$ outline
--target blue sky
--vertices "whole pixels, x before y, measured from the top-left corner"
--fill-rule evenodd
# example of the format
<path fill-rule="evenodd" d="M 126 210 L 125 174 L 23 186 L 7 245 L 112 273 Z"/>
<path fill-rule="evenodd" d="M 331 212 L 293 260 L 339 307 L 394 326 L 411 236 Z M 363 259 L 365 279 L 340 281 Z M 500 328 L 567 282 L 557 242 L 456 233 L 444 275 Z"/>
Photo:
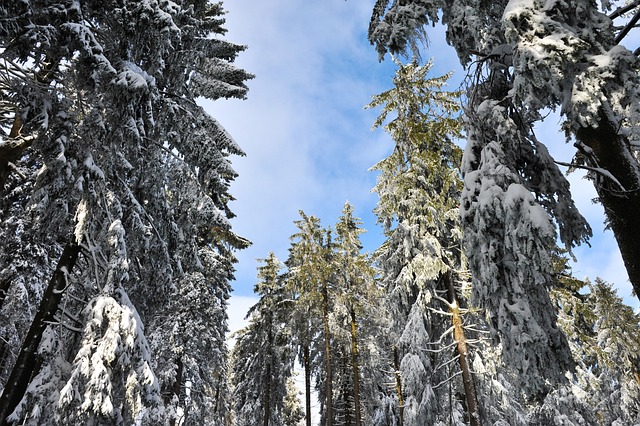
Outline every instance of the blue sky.
<path fill-rule="evenodd" d="M 254 242 L 249 249 L 239 252 L 234 292 L 229 309 L 231 330 L 237 328 L 249 307 L 256 301 L 252 292 L 256 279 L 257 259 L 266 257 L 271 250 L 282 260 L 286 259 L 290 235 L 296 231 L 293 221 L 299 219 L 298 210 L 318 216 L 325 226 L 334 225 L 346 200 L 351 202 L 368 232 L 363 237 L 366 251 L 373 251 L 383 239 L 372 212 L 377 196 L 369 192 L 375 183 L 375 175 L 367 170 L 392 150 L 391 140 L 380 130 L 370 131 L 377 112 L 363 109 L 373 95 L 390 88 L 395 67 L 389 59 L 379 64 L 375 49 L 367 42 L 366 33 L 374 1 L 327 0 L 314 2 L 294 0 L 271 0 L 267 2 L 248 0 L 230 0 L 223 3 L 227 13 L 227 39 L 249 47 L 237 60 L 237 65 L 257 75 L 249 84 L 248 100 L 205 102 L 206 110 L 221 123 L 245 151 L 248 156 L 233 158 L 233 164 L 239 175 L 230 192 L 238 199 L 231 206 L 238 217 L 233 220 L 234 231 Z M 601 206 L 590 202 L 596 196 L 591 184 L 576 173 L 569 176 L 576 202 L 594 230 L 592 248 L 582 247 L 575 251 L 578 261 L 573 273 L 578 277 L 600 277 L 619 286 L 620 295 L 634 307 L 638 306 L 637 299 L 629 297 L 632 290 L 610 230 L 603 232 L 603 212 Z M 442 29 L 429 29 L 430 47 L 424 58 L 434 57 L 433 76 L 454 70 L 457 74 L 452 81 L 459 82 L 464 75 L 454 51 L 445 44 Z M 538 131 L 538 138 L 546 144 L 559 161 L 570 161 L 574 148 L 564 143 L 557 118 L 549 117 Z M 452 91 L 458 83 L 451 83 Z"/>

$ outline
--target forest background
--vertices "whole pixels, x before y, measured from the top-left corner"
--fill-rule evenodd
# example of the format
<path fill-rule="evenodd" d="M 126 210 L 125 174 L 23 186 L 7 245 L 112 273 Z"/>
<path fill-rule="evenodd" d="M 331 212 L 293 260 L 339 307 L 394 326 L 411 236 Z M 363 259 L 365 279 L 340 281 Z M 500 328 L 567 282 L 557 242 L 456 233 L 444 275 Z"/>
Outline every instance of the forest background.
<path fill-rule="evenodd" d="M 366 33 L 374 1 L 359 2 L 336 0 L 317 2 L 280 0 L 258 3 L 248 0 L 231 0 L 224 3 L 228 33 L 235 42 L 249 46 L 238 58 L 235 64 L 257 76 L 248 83 L 250 89 L 247 100 L 220 100 L 204 104 L 208 112 L 219 121 L 245 151 L 246 157 L 233 157 L 233 165 L 240 176 L 232 183 L 231 193 L 237 198 L 231 205 L 237 216 L 232 222 L 235 231 L 254 243 L 248 248 L 237 252 L 236 279 L 228 310 L 230 331 L 242 328 L 248 308 L 258 301 L 252 290 L 256 282 L 257 259 L 265 258 L 271 250 L 281 259 L 286 259 L 290 242 L 288 237 L 297 231 L 293 222 L 299 218 L 298 209 L 317 216 L 326 227 L 335 223 L 346 200 L 350 201 L 367 232 L 361 237 L 365 251 L 374 251 L 384 239 L 372 211 L 377 201 L 377 194 L 371 193 L 377 175 L 368 169 L 391 152 L 394 144 L 382 129 L 371 131 L 372 124 L 380 111 L 364 109 L 374 95 L 390 88 L 396 66 L 388 56 L 380 63 Z M 595 279 L 599 277 L 614 285 L 625 302 L 637 310 L 640 304 L 633 294 L 613 233 L 605 229 L 603 207 L 591 201 L 597 196 L 592 183 L 583 178 L 584 173 L 576 171 L 568 175 L 576 205 L 594 229 L 590 247 L 584 244 L 573 251 L 577 262 L 571 262 L 574 277 Z M 445 43 L 443 26 L 429 29 L 429 45 L 422 60 L 434 59 L 431 76 L 439 76 L 453 70 L 448 90 L 455 90 L 466 75 L 453 49 Z M 546 144 L 557 161 L 569 162 L 576 149 L 565 141 L 556 115 L 551 114 L 537 130 L 537 137 Z M 638 45 L 639 34 L 635 30 L 624 41 L 631 46 Z"/>

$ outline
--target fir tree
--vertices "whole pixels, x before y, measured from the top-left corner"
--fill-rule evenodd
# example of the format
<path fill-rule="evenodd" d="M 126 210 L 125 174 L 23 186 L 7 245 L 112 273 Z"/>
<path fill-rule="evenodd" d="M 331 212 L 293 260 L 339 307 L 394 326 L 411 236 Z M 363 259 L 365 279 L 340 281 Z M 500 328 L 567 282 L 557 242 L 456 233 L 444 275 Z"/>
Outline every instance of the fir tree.
<path fill-rule="evenodd" d="M 235 425 L 254 425 L 259 424 L 264 426 L 281 424 L 281 418 L 285 416 L 287 400 L 289 394 L 288 381 L 292 374 L 293 360 L 293 351 L 288 323 L 292 301 L 279 274 L 281 264 L 274 254 L 270 253 L 268 258 L 262 260 L 264 265 L 259 268 L 258 280 L 254 290 L 261 298 L 249 311 L 250 324 L 244 329 L 238 332 L 233 357 L 233 374 L 234 390 L 232 398 L 235 409 Z M 295 412 L 288 412 L 286 416 L 295 416 Z"/>
<path fill-rule="evenodd" d="M 389 421 L 388 401 L 382 405 L 383 414 L 377 416 L 379 423 L 392 422 L 405 425 L 434 424 L 440 421 L 462 421 L 459 404 L 452 402 L 451 388 L 446 385 L 453 378 L 447 367 L 452 363 L 446 348 L 455 346 L 463 381 L 467 418 L 473 424 L 480 424 L 481 420 L 462 320 L 460 313 L 466 302 L 462 287 L 468 286 L 465 270 L 465 260 L 461 250 L 461 232 L 457 209 L 461 185 L 459 170 L 461 151 L 454 143 L 454 138 L 460 135 L 460 124 L 454 115 L 458 109 L 457 94 L 441 90 L 449 76 L 426 78 L 432 63 L 421 66 L 413 64 L 400 65 L 394 79 L 394 88 L 375 96 L 369 107 L 382 106 L 382 112 L 373 127 L 384 126 L 396 144 L 391 155 L 372 168 L 381 172 L 375 190 L 380 198 L 376 211 L 379 221 L 383 223 L 387 239 L 376 254 L 393 322 L 391 345 L 388 351 L 390 363 L 398 373 L 393 379 L 396 388 L 385 399 L 397 396 L 394 419 Z M 446 344 L 453 336 L 453 345 Z"/>
<path fill-rule="evenodd" d="M 71 421 L 117 424 L 175 419 L 180 411 L 191 421 L 224 423 L 227 413 L 219 395 L 226 395 L 226 302 L 233 273 L 233 250 L 248 244 L 231 231 L 228 186 L 235 176 L 228 157 L 243 153 L 224 130 L 195 103 L 195 98 L 245 97 L 248 74 L 230 64 L 243 47 L 223 40 L 222 6 L 197 0 L 179 4 L 156 2 L 52 2 L 26 1 L 1 6 L 2 104 L 8 106 L 0 121 L 0 177 L 2 236 L 7 243 L 0 250 L 2 316 L 17 323 L 6 340 L 16 346 L 0 350 L 4 391 L 0 403 L 0 417 L 32 424 L 59 424 Z M 201 317 L 179 308 L 200 293 L 211 302 Z M 187 340 L 191 333 L 206 333 L 198 344 Z M 39 309 L 20 311 L 25 302 Z M 24 267 L 28 263 L 38 267 L 36 272 Z"/>
<path fill-rule="evenodd" d="M 471 5 L 464 1 L 434 3 L 378 1 L 376 5 L 370 29 L 370 39 L 377 44 L 379 53 L 403 51 L 425 36 L 423 25 L 441 20 L 447 27 L 448 40 L 456 49 L 464 64 L 471 64 L 471 55 L 476 55 L 475 72 L 469 86 L 465 116 L 467 143 L 462 168 L 465 185 L 461 197 L 462 222 L 465 233 L 465 248 L 474 280 L 474 300 L 488 311 L 494 337 L 500 339 L 507 364 L 518 369 L 516 375 L 522 381 L 516 386 L 528 395 L 542 400 L 549 389 L 548 383 L 564 382 L 564 373 L 572 368 L 568 345 L 557 327 L 546 288 L 553 286 L 553 270 L 549 253 L 555 247 L 556 233 L 568 249 L 586 240 L 592 232 L 571 201 L 568 184 L 544 146 L 532 133 L 533 123 L 541 118 L 541 108 L 561 105 L 568 118 L 567 129 L 579 134 L 578 127 L 598 125 L 598 112 L 588 124 L 573 112 L 584 111 L 583 97 L 569 98 L 579 73 L 592 74 L 577 63 L 589 56 L 587 44 L 600 52 L 610 51 L 599 37 L 612 29 L 596 13 L 592 2 L 585 6 L 554 3 L 548 7 L 536 2 L 515 4 L 507 2 Z M 577 21 L 592 29 L 579 34 L 572 31 Z M 573 59 L 566 62 L 555 48 L 565 48 Z M 625 61 L 615 54 L 611 64 L 616 67 Z M 566 75 L 569 79 L 557 79 L 558 75 Z M 545 42 L 554 39 L 559 43 L 551 44 Z M 584 45 L 581 36 L 590 39 Z"/>
<path fill-rule="evenodd" d="M 299 353 L 305 376 L 305 398 L 307 425 L 310 421 L 311 376 L 315 376 L 321 406 L 320 413 L 329 426 L 333 421 L 333 368 L 332 361 L 330 315 L 333 310 L 333 293 L 332 248 L 331 234 L 329 230 L 322 227 L 319 219 L 314 216 L 309 216 L 300 210 L 301 219 L 294 222 L 299 231 L 291 237 L 292 243 L 286 264 L 289 269 L 287 279 L 291 290 L 296 297 L 296 308 L 294 314 L 295 339 L 299 347 Z"/>

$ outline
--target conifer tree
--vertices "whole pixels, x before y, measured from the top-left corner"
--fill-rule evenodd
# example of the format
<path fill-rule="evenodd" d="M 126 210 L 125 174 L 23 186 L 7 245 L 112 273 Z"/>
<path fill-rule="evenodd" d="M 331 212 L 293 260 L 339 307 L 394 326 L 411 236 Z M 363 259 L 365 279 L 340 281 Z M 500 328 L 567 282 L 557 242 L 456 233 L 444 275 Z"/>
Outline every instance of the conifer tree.
<path fill-rule="evenodd" d="M 279 273 L 282 265 L 271 251 L 268 258 L 262 260 L 263 266 L 259 267 L 258 281 L 253 291 L 260 296 L 259 301 L 249 310 L 248 317 L 250 321 L 249 326 L 238 332 L 233 355 L 233 379 L 234 389 L 232 399 L 235 409 L 235 425 L 279 425 L 283 416 L 295 416 L 295 410 L 287 412 L 287 400 L 289 396 L 288 381 L 292 374 L 294 353 L 292 348 L 289 324 L 291 300 Z"/>
<path fill-rule="evenodd" d="M 319 219 L 314 216 L 309 216 L 300 210 L 301 219 L 294 222 L 299 231 L 291 237 L 292 243 L 286 264 L 288 268 L 288 280 L 291 290 L 296 295 L 296 308 L 294 318 L 296 334 L 295 338 L 300 348 L 299 356 L 305 372 L 305 392 L 307 425 L 310 421 L 311 376 L 314 371 L 321 405 L 321 415 L 328 426 L 333 423 L 333 372 L 332 367 L 330 314 L 333 309 L 333 272 L 331 268 L 332 248 L 331 234 L 329 230 L 322 227 Z"/>
<path fill-rule="evenodd" d="M 412 63 L 405 65 L 400 64 L 394 79 L 394 88 L 374 97 L 370 108 L 381 106 L 383 110 L 373 127 L 384 125 L 396 144 L 391 155 L 373 167 L 381 172 L 375 189 L 380 199 L 375 211 L 384 227 L 387 239 L 376 254 L 393 321 L 391 344 L 388 352 L 390 363 L 399 374 L 394 379 L 397 398 L 394 422 L 405 425 L 435 424 L 446 419 L 462 422 L 459 404 L 447 404 L 447 385 L 451 378 L 445 367 L 450 364 L 449 355 L 441 345 L 447 337 L 449 330 L 455 330 L 454 343 L 463 379 L 467 420 L 473 425 L 480 424 L 481 420 L 460 311 L 467 303 L 462 291 L 468 284 L 461 247 L 461 232 L 457 209 L 461 185 L 459 170 L 461 151 L 453 142 L 460 134 L 460 124 L 454 115 L 459 108 L 456 97 L 460 94 L 441 90 L 449 76 L 426 78 L 432 63 L 422 66 Z M 378 415 L 379 421 L 386 421 L 388 415 Z"/>
<path fill-rule="evenodd" d="M 248 74 L 231 64 L 243 47 L 223 40 L 222 5 L 195 0 L 179 4 L 153 1 L 96 2 L 40 1 L 36 0 L 0 5 L 0 50 L 3 112 L 0 121 L 0 230 L 4 243 L 0 250 L 0 292 L 2 296 L 2 317 L 16 323 L 4 340 L 14 346 L 0 349 L 3 392 L 0 402 L 0 420 L 39 424 L 46 418 L 51 424 L 106 422 L 110 424 L 152 423 L 184 416 L 195 423 L 226 422 L 226 376 L 226 302 L 235 259 L 231 251 L 247 246 L 247 241 L 231 232 L 228 186 L 235 176 L 228 157 L 243 153 L 225 132 L 194 100 L 200 96 L 212 99 L 246 96 Z M 200 295 L 209 303 L 200 316 L 182 308 Z M 27 304 L 38 309 L 20 310 Z M 203 338 L 189 340 L 196 332 Z"/>
<path fill-rule="evenodd" d="M 371 410 L 373 390 L 371 380 L 378 368 L 377 359 L 371 357 L 370 348 L 376 344 L 373 340 L 377 324 L 375 311 L 378 307 L 378 293 L 374 280 L 374 271 L 367 255 L 363 254 L 360 235 L 366 231 L 361 227 L 362 221 L 353 215 L 353 206 L 347 201 L 335 226 L 336 232 L 335 250 L 336 292 L 335 314 L 342 339 L 335 346 L 342 345 L 342 352 L 344 372 L 343 376 L 343 405 L 346 409 L 342 417 L 352 417 L 352 421 L 342 421 L 357 426 L 370 423 L 372 414 Z M 366 376 L 370 380 L 362 380 Z M 375 367 L 371 362 L 376 362 Z"/>
<path fill-rule="evenodd" d="M 543 144 L 537 140 L 532 130 L 535 122 L 542 118 L 541 108 L 560 105 L 568 115 L 567 128 L 578 134 L 581 126 L 598 127 L 598 112 L 587 117 L 583 114 L 590 108 L 583 102 L 592 95 L 572 97 L 573 89 L 583 92 L 582 79 L 591 73 L 590 66 L 578 64 L 591 55 L 588 45 L 600 53 L 609 51 L 610 44 L 599 38 L 611 29 L 594 11 L 593 1 L 586 6 L 556 3 L 545 5 L 539 2 L 469 3 L 465 1 L 426 3 L 421 1 L 391 2 L 382 0 L 376 3 L 369 34 L 381 56 L 388 50 L 395 53 L 417 45 L 426 35 L 423 25 L 441 20 L 447 25 L 448 41 L 455 47 L 463 63 L 474 67 L 466 96 L 465 121 L 467 144 L 461 168 L 465 182 L 461 197 L 461 211 L 465 249 L 474 281 L 474 301 L 488 311 L 494 339 L 500 339 L 506 364 L 519 370 L 515 375 L 521 383 L 513 383 L 528 396 L 541 401 L 554 384 L 565 382 L 565 373 L 573 367 L 567 342 L 555 324 L 555 315 L 546 289 L 553 285 L 553 271 L 550 253 L 554 248 L 557 234 L 568 249 L 586 240 L 592 232 L 571 201 L 568 183 Z M 593 84 L 606 92 L 606 74 L 599 74 Z M 613 68 L 624 65 L 625 59 L 611 51 Z M 584 22 L 593 29 L 579 36 L 574 30 Z M 566 47 L 572 59 L 566 63 L 558 52 Z M 472 62 L 471 55 L 476 55 L 478 61 Z M 621 140 L 613 133 L 613 140 Z"/>

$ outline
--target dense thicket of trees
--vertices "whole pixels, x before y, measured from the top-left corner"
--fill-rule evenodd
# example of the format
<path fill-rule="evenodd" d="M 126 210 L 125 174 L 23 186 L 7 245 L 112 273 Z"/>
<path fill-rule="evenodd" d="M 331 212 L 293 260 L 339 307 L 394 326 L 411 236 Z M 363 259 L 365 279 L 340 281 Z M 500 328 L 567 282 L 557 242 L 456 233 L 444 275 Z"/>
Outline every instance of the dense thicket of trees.
<path fill-rule="evenodd" d="M 632 424 L 640 420 L 638 408 L 638 358 L 635 354 L 639 317 L 623 304 L 607 284 L 598 281 L 593 285 L 572 278 L 563 252 L 550 240 L 536 245 L 536 230 L 502 230 L 510 248 L 504 252 L 518 259 L 496 262 L 498 268 L 522 267 L 545 260 L 545 286 L 532 279 L 531 271 L 521 271 L 519 276 L 512 275 L 516 269 L 498 275 L 522 286 L 539 284 L 526 294 L 505 289 L 497 320 L 490 310 L 472 305 L 482 281 L 473 277 L 463 246 L 465 240 L 458 202 L 464 190 L 461 172 L 463 154 L 455 142 L 461 135 L 461 122 L 457 117 L 460 93 L 442 90 L 448 76 L 429 78 L 430 64 L 399 64 L 393 88 L 374 97 L 370 107 L 381 107 L 381 114 L 374 126 L 383 126 L 395 143 L 390 155 L 372 168 L 379 172 L 375 192 L 381 197 L 375 211 L 384 227 L 386 239 L 371 259 L 361 254 L 358 236 L 362 231 L 347 202 L 334 230 L 322 227 L 318 218 L 301 213 L 284 274 L 292 289 L 294 337 L 308 384 L 314 376 L 323 424 L 424 425 L 477 425 Z M 549 340 L 529 306 L 534 306 L 547 321 L 548 331 L 561 340 L 564 366 L 558 367 L 558 354 L 547 355 Z M 523 221 L 537 209 L 535 201 L 527 198 L 517 216 Z M 517 255 L 518 239 L 526 237 L 528 253 Z M 522 189 L 508 187 L 513 193 L 526 198 Z M 310 402 L 311 385 L 305 391 Z M 520 349 L 507 347 L 521 342 Z"/>
<path fill-rule="evenodd" d="M 234 250 L 248 243 L 231 231 L 228 186 L 235 176 L 228 156 L 244 154 L 217 122 L 195 103 L 195 98 L 244 98 L 249 74 L 231 64 L 243 47 L 224 40 L 222 6 L 202 0 L 175 2 L 144 1 L 36 1 L 4 2 L 0 8 L 0 223 L 0 280 L 2 336 L 0 343 L 0 419 L 25 424 L 160 424 L 226 424 L 229 420 L 226 342 L 227 322 L 226 304 L 233 276 Z"/>
<path fill-rule="evenodd" d="M 608 283 L 573 279 L 557 239 L 569 249 L 588 239 L 591 230 L 572 203 L 567 182 L 532 129 L 545 108 L 561 108 L 567 134 L 577 138 L 575 166 L 588 168 L 622 251 L 633 284 L 640 291 L 639 244 L 635 215 L 640 175 L 635 149 L 638 136 L 637 59 L 620 44 L 640 16 L 637 1 L 612 11 L 609 19 L 591 2 L 474 2 L 377 1 L 369 33 L 380 54 L 419 50 L 424 25 L 442 20 L 462 60 L 473 70 L 463 105 L 462 93 L 443 90 L 448 76 L 429 77 L 430 64 L 398 62 L 392 88 L 374 97 L 369 107 L 381 109 L 374 127 L 383 127 L 393 142 L 389 155 L 376 164 L 377 219 L 384 229 L 384 243 L 371 254 L 362 252 L 362 224 L 348 201 L 332 227 L 301 211 L 286 259 L 282 264 L 272 252 L 262 262 L 254 290 L 259 299 L 247 314 L 248 325 L 236 333 L 233 351 L 227 350 L 227 306 L 235 264 L 234 251 L 250 244 L 232 231 L 229 186 L 235 176 L 229 157 L 244 154 L 220 125 L 197 104 L 195 99 L 244 98 L 251 75 L 232 64 L 242 47 L 225 40 L 221 4 L 208 2 L 27 0 L 0 5 L 0 408 L 0 424 L 51 425 L 73 424 L 262 425 L 311 426 L 312 402 L 318 402 L 322 426 L 489 425 L 616 425 L 640 423 L 640 316 L 622 303 Z M 636 16 L 620 27 L 611 23 L 626 12 Z M 302 372 L 303 389 L 298 389 L 296 367 Z M 456 141 L 468 138 L 464 155 Z"/>

